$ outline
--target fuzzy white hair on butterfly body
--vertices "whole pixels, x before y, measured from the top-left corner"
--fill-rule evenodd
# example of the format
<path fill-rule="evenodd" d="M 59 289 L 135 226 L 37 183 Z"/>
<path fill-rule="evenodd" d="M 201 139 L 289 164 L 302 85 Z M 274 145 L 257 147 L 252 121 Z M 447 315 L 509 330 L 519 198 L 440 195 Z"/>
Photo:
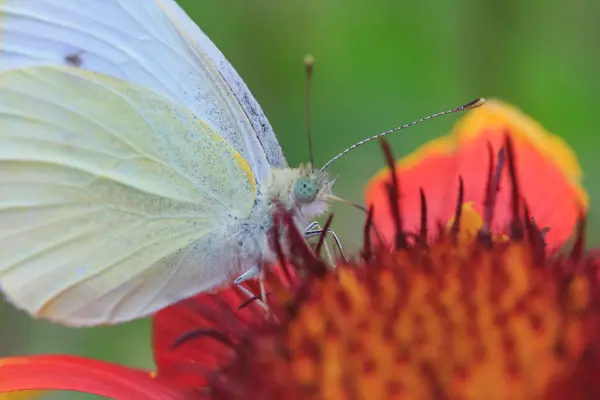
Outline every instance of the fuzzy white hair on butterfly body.
<path fill-rule="evenodd" d="M 310 165 L 306 166 L 301 165 L 299 168 L 287 168 L 283 169 L 275 168 L 272 171 L 272 180 L 269 186 L 268 195 L 269 196 L 280 201 L 285 205 L 287 209 L 293 211 L 299 222 L 305 226 L 312 220 L 326 212 L 332 199 L 332 190 L 335 180 L 331 179 L 326 171 L 313 170 Z"/>

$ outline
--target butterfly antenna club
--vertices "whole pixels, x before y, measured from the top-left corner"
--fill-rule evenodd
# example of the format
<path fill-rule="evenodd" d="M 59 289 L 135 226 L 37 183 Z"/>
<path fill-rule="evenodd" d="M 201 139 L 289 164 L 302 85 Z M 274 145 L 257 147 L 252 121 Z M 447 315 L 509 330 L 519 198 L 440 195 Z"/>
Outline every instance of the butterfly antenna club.
<path fill-rule="evenodd" d="M 311 83 L 314 64 L 315 61 L 312 55 L 309 54 L 305 56 L 304 60 L 306 75 L 306 97 L 305 101 L 306 115 L 306 125 L 308 142 L 309 152 L 309 159 L 311 167 L 314 169 L 314 155 L 312 139 L 311 126 Z"/>

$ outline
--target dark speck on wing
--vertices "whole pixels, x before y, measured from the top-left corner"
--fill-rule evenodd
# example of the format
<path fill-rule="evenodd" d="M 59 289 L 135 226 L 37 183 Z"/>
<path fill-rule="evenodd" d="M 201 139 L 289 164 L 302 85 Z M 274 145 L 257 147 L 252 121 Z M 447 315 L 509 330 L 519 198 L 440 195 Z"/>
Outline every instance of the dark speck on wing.
<path fill-rule="evenodd" d="M 66 55 L 64 58 L 65 63 L 68 65 L 76 67 L 81 67 L 83 63 L 83 59 L 81 57 L 82 52 L 76 52 Z"/>

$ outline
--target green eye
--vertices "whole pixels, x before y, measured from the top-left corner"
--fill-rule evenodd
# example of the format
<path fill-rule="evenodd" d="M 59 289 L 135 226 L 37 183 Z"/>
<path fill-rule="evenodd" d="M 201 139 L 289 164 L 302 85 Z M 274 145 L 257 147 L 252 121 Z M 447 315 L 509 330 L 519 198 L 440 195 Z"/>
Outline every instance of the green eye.
<path fill-rule="evenodd" d="M 295 183 L 293 189 L 294 195 L 299 202 L 306 203 L 312 202 L 315 198 L 318 191 L 318 187 L 317 183 L 314 179 L 307 177 L 300 177 Z"/>

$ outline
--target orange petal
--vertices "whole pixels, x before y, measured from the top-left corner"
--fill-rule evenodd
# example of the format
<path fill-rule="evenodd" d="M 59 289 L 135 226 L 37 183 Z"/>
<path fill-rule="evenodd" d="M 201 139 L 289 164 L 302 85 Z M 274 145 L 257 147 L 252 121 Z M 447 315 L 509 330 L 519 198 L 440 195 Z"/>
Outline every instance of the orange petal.
<path fill-rule="evenodd" d="M 41 355 L 39 356 L 26 356 L 0 359 L 0 393 L 34 390 L 64 390 L 95 394 L 100 396 L 125 400 L 129 399 L 168 400 L 181 398 L 181 394 L 150 376 L 148 372 L 98 360 L 66 355 Z"/>
<path fill-rule="evenodd" d="M 44 391 L 18 391 L 20 392 L 3 393 L 5 394 L 0 393 L 0 400 L 28 400 L 36 398 L 45 393 L 47 393 Z"/>
<path fill-rule="evenodd" d="M 477 234 L 483 226 L 483 218 L 473 208 L 473 204 L 469 202 L 462 205 L 458 235 L 459 242 L 468 242 L 477 236 Z M 447 230 L 451 230 L 453 227 L 456 219 L 453 216 L 448 223 Z"/>
<path fill-rule="evenodd" d="M 476 211 L 482 214 L 488 178 L 489 155 L 488 150 L 491 144 L 495 162 L 507 134 L 512 136 L 519 190 L 538 226 L 551 228 L 546 237 L 549 248 L 561 247 L 571 235 L 581 211 L 587 209 L 588 203 L 587 195 L 581 185 L 581 172 L 575 156 L 572 151 L 562 139 L 545 131 L 540 125 L 516 109 L 501 102 L 492 100 L 480 107 L 469 112 L 457 125 L 451 135 L 432 141 L 413 154 L 398 162 L 396 167 L 402 195 L 401 206 L 407 230 L 417 230 L 420 212 L 418 187 L 423 187 L 427 198 L 429 230 L 434 229 L 438 222 L 444 223 L 452 218 L 456 205 L 459 176 L 464 180 L 464 201 L 473 203 Z M 387 208 L 384 185 L 390 179 L 389 172 L 385 170 L 371 181 L 366 192 L 367 204 L 376 204 L 375 223 L 387 239 L 394 235 Z M 501 174 L 500 185 L 493 214 L 492 229 L 497 232 L 506 232 L 510 220 L 511 190 L 506 163 Z"/>
<path fill-rule="evenodd" d="M 459 243 L 466 244 L 471 243 L 477 236 L 483 225 L 483 219 L 479 213 L 473 209 L 473 202 L 467 202 L 462 205 L 459 228 L 457 238 Z M 493 235 L 493 240 L 499 242 L 503 242 L 508 240 L 508 237 L 501 235 Z M 451 231 L 455 221 L 455 217 L 452 217 L 449 221 L 446 227 L 447 232 Z"/>

